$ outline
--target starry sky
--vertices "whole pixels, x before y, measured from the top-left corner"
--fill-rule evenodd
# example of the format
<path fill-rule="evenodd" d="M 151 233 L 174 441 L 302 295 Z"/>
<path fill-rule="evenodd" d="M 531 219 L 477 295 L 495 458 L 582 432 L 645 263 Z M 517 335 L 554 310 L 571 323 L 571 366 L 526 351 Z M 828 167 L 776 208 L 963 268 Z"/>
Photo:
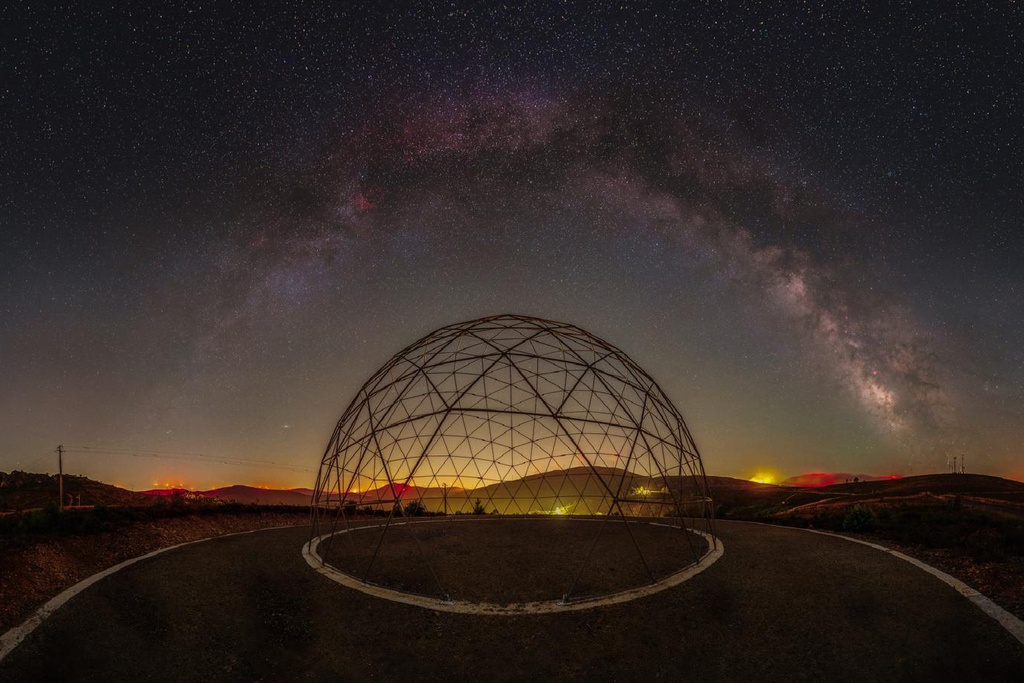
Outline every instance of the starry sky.
<path fill-rule="evenodd" d="M 279 2 L 0 8 L 0 470 L 56 471 L 55 446 L 64 444 L 66 470 L 139 490 L 156 484 L 310 486 L 333 426 L 362 383 L 396 351 L 442 325 L 506 311 L 571 322 L 621 347 L 658 381 L 686 419 L 711 474 L 748 478 L 765 471 L 779 478 L 814 471 L 907 475 L 946 471 L 953 455 L 964 455 L 968 471 L 1024 478 L 1024 7 L 996 0 L 959 3 L 693 2 L 672 10 L 655 3 Z"/>

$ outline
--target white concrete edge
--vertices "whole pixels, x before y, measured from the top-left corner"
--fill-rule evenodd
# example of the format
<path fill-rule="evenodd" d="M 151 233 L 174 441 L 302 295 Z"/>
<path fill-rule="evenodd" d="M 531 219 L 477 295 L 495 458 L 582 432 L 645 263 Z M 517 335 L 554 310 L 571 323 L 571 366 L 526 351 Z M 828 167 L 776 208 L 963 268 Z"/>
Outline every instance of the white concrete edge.
<path fill-rule="evenodd" d="M 129 559 L 91 576 L 79 582 L 52 598 L 39 608 L 24 622 L 19 626 L 13 627 L 0 637 L 0 662 L 50 616 L 71 599 L 95 583 L 135 563 L 178 548 L 217 539 L 276 529 L 289 528 L 307 525 L 301 524 L 262 528 L 209 537 L 161 548 L 141 556 Z"/>
<path fill-rule="evenodd" d="M 337 531 L 312 539 L 302 547 L 302 555 L 311 567 L 326 577 L 345 586 L 376 597 L 400 603 L 438 611 L 465 614 L 507 616 L 526 614 L 541 614 L 577 611 L 626 602 L 650 595 L 680 584 L 705 570 L 724 554 L 724 545 L 719 538 L 695 529 L 686 531 L 702 536 L 708 541 L 709 549 L 697 562 L 652 584 L 603 596 L 571 602 L 552 601 L 517 603 L 506 605 L 445 600 L 402 592 L 363 582 L 326 564 L 317 552 L 319 543 L 330 536 L 345 533 L 351 530 Z M 358 527 L 353 530 L 377 527 Z"/>
<path fill-rule="evenodd" d="M 870 547 L 881 551 L 903 560 L 934 576 L 950 586 L 976 606 L 985 614 L 997 622 L 1023 645 L 1024 643 L 1024 622 L 1008 611 L 995 603 L 988 597 L 956 578 L 924 562 L 900 552 L 875 543 L 827 531 L 741 520 L 723 520 L 729 522 L 738 522 L 784 529 L 790 529 L 838 538 Z"/>

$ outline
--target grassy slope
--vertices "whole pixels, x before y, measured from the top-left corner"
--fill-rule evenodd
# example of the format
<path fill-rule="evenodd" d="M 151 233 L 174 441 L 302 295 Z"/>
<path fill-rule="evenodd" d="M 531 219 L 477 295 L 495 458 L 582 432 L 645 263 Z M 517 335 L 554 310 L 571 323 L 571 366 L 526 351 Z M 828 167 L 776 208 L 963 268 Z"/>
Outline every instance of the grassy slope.
<path fill-rule="evenodd" d="M 72 475 L 64 475 L 64 493 L 73 497 L 74 504 L 111 506 L 120 505 L 145 506 L 154 502 L 151 497 L 83 477 Z M 0 511 L 24 510 L 44 507 L 49 503 L 57 504 L 59 486 L 56 476 L 38 475 L 25 475 L 26 480 L 0 487 Z"/>

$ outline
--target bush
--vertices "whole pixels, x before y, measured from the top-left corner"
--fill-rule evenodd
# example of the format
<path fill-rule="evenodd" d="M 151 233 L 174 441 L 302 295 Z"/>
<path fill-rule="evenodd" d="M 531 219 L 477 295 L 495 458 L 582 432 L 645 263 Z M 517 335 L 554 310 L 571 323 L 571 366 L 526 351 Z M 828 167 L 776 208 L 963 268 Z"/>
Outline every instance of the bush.
<path fill-rule="evenodd" d="M 874 528 L 877 520 L 874 512 L 869 506 L 854 505 L 848 510 L 843 519 L 842 526 L 843 530 L 848 531 L 868 531 Z"/>
<path fill-rule="evenodd" d="M 421 501 L 415 500 L 407 504 L 404 509 L 405 515 L 411 517 L 425 515 L 426 511 L 425 505 Z"/>
<path fill-rule="evenodd" d="M 473 514 L 478 515 L 486 514 L 486 508 L 478 498 L 474 503 L 472 510 Z"/>

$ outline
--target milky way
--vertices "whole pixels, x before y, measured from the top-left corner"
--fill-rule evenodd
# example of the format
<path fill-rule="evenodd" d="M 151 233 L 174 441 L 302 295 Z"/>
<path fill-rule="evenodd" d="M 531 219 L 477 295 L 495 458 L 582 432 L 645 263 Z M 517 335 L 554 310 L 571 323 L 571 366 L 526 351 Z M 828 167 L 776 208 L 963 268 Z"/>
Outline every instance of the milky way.
<path fill-rule="evenodd" d="M 652 7 L 495 9 L 443 4 L 364 12 L 303 5 L 286 14 L 185 12 L 147 18 L 109 12 L 75 18 L 29 12 L 15 17 L 5 109 L 2 306 L 0 470 L 42 463 L 57 442 L 234 458 L 232 465 L 110 459 L 78 464 L 87 474 L 140 487 L 170 477 L 197 486 L 283 478 L 235 463 L 249 458 L 313 467 L 332 424 L 360 384 L 392 353 L 436 327 L 476 316 L 512 312 L 568 320 L 623 348 L 656 377 L 691 423 L 711 473 L 744 476 L 769 467 L 784 475 L 813 470 L 908 474 L 942 470 L 951 454 L 966 453 L 979 470 L 1019 478 L 1024 372 L 1020 256 L 1024 255 L 1020 107 L 1019 9 L 918 16 L 730 7 L 658 15 Z M 284 483 L 306 485 L 301 472 Z"/>

